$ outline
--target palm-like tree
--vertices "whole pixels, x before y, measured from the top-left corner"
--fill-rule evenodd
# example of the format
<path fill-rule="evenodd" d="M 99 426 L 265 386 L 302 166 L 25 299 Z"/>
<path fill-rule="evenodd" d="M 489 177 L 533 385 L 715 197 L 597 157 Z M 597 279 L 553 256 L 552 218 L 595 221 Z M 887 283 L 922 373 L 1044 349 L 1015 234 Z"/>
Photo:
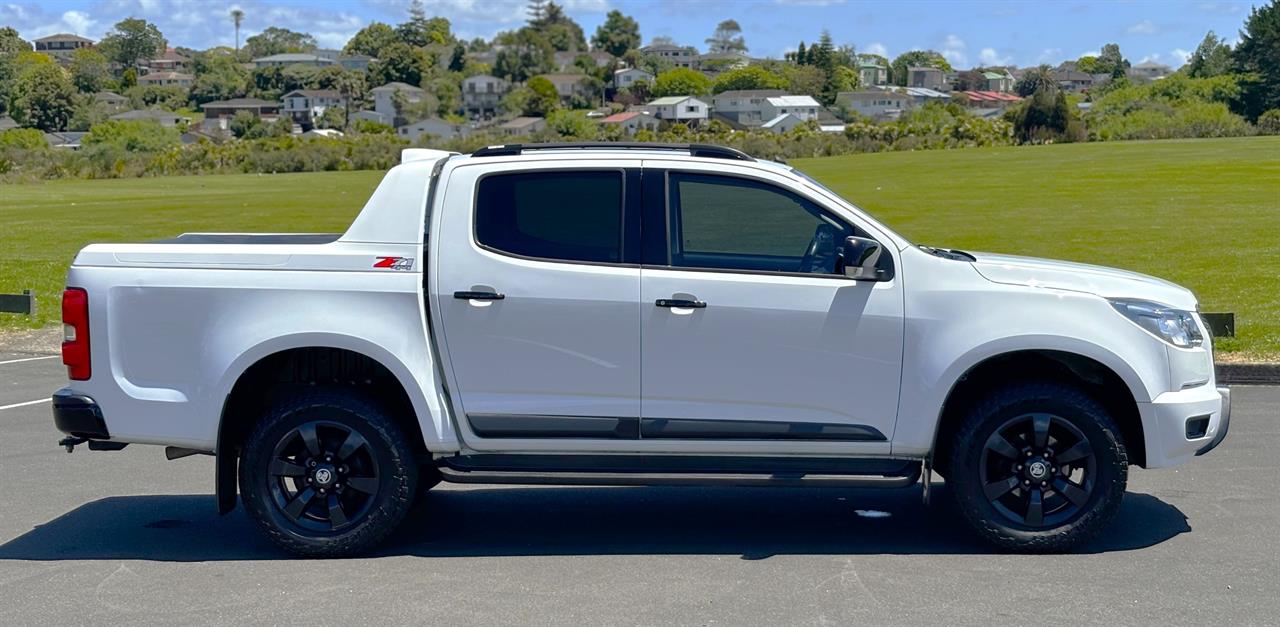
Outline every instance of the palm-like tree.
<path fill-rule="evenodd" d="M 230 13 L 235 29 L 235 50 L 239 52 L 239 34 L 241 25 L 245 15 L 243 11 L 239 9 L 232 9 Z"/>

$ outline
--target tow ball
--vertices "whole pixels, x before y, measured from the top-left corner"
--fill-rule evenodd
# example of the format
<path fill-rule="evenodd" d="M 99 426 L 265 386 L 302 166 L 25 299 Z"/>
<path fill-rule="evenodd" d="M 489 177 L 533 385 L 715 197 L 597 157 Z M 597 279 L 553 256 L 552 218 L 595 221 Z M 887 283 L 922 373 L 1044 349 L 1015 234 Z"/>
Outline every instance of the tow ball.
<path fill-rule="evenodd" d="M 100 440 L 92 440 L 75 436 L 69 436 L 59 441 L 58 445 L 65 448 L 66 452 L 69 454 L 73 452 L 76 446 L 83 444 L 87 444 L 89 450 L 94 451 L 116 451 L 124 449 L 129 444 L 125 442 L 116 442 Z"/>

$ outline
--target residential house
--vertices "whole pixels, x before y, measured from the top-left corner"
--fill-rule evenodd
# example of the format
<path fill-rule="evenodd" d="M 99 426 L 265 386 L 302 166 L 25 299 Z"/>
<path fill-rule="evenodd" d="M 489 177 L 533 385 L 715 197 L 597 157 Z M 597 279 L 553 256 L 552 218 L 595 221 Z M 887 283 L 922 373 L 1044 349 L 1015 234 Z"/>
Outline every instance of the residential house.
<path fill-rule="evenodd" d="M 517 117 L 502 124 L 497 127 L 500 132 L 504 135 L 511 136 L 526 136 L 531 135 L 546 128 L 546 120 L 540 117 Z"/>
<path fill-rule="evenodd" d="M 1073 69 L 1060 69 L 1051 70 L 1050 75 L 1051 79 L 1057 82 L 1064 91 L 1072 93 L 1086 92 L 1096 84 L 1103 82 L 1102 75 L 1095 75 L 1083 72 Z"/>
<path fill-rule="evenodd" d="M 305 128 L 313 126 L 316 119 L 323 115 L 326 110 L 331 107 L 345 107 L 348 101 L 338 90 L 294 90 L 284 95 L 282 99 L 283 105 L 280 111 Z"/>
<path fill-rule="evenodd" d="M 623 133 L 627 135 L 633 135 L 640 130 L 656 131 L 659 126 L 659 119 L 650 113 L 643 111 L 625 111 L 608 116 L 600 120 L 600 124 L 612 127 L 621 128 Z"/>
<path fill-rule="evenodd" d="M 859 76 L 860 84 L 864 87 L 888 85 L 888 69 L 876 62 L 870 61 L 864 61 L 859 63 Z"/>
<path fill-rule="evenodd" d="M 337 64 L 336 60 L 310 53 L 285 53 L 252 59 L 252 63 L 255 68 L 260 68 L 276 66 L 281 67 L 296 65 L 301 65 L 315 67 L 324 67 Z"/>
<path fill-rule="evenodd" d="M 723 52 L 702 54 L 697 56 L 692 67 L 703 72 L 713 76 L 725 71 L 747 67 L 751 60 L 744 52 L 727 51 Z"/>
<path fill-rule="evenodd" d="M 711 100 L 712 110 L 716 117 L 737 126 L 744 127 L 751 127 L 758 126 L 775 116 L 765 117 L 766 98 L 785 96 L 786 92 L 782 90 L 765 90 L 734 90 L 722 92 L 713 96 Z"/>
<path fill-rule="evenodd" d="M 1173 72 L 1170 66 L 1151 61 L 1147 61 L 1131 66 L 1126 73 L 1131 77 L 1152 80 L 1162 79 Z"/>
<path fill-rule="evenodd" d="M 396 129 L 398 137 L 416 144 L 424 136 L 433 138 L 437 140 L 447 140 L 468 135 L 471 131 L 470 127 L 463 124 L 454 124 L 441 119 L 429 118 L 414 123 L 401 126 Z"/>
<path fill-rule="evenodd" d="M 94 94 L 94 100 L 112 110 L 121 110 L 129 104 L 129 99 L 114 92 L 108 91 L 101 91 Z"/>
<path fill-rule="evenodd" d="M 205 119 L 203 125 L 204 130 L 211 131 L 228 130 L 230 120 L 240 111 L 246 111 L 266 121 L 273 121 L 279 117 L 280 103 L 251 98 L 239 98 L 229 100 L 204 103 L 199 107 L 205 112 Z"/>
<path fill-rule="evenodd" d="M 420 103 L 426 95 L 425 91 L 418 87 L 401 82 L 392 82 L 370 90 L 374 100 L 374 110 L 380 117 L 378 121 L 395 126 L 396 118 L 401 116 L 394 102 L 397 92 L 406 103 Z"/>
<path fill-rule="evenodd" d="M 959 97 L 963 99 L 968 107 L 976 109 L 990 109 L 1003 110 L 1015 103 L 1019 102 L 1023 99 L 1013 94 L 989 90 L 984 91 L 964 91 L 951 93 L 953 98 Z"/>
<path fill-rule="evenodd" d="M 554 65 L 560 72 L 570 72 L 576 70 L 581 71 L 577 64 L 578 57 L 586 55 L 591 58 L 594 66 L 598 68 L 606 67 L 612 64 L 616 60 L 613 56 L 607 52 L 599 50 L 592 51 L 559 51 L 554 53 L 553 58 Z"/>
<path fill-rule="evenodd" d="M 109 117 L 110 120 L 127 121 L 153 121 L 165 127 L 176 127 L 178 123 L 186 119 L 182 116 L 173 112 L 154 109 L 144 109 L 140 110 L 132 110 L 116 114 Z"/>
<path fill-rule="evenodd" d="M 0 116 L 0 132 L 13 129 L 20 128 L 17 122 L 11 117 L 6 115 L 4 116 Z"/>
<path fill-rule="evenodd" d="M 463 107 L 467 114 L 485 118 L 496 114 L 501 100 L 510 89 L 509 81 L 490 75 L 478 75 L 465 78 L 461 84 Z"/>
<path fill-rule="evenodd" d="M 697 50 L 693 47 L 662 43 L 663 44 L 653 44 L 640 48 L 640 52 L 646 55 L 651 55 L 671 62 L 677 67 L 691 68 L 696 69 L 699 55 Z"/>
<path fill-rule="evenodd" d="M 625 89 L 629 88 L 637 81 L 642 80 L 652 85 L 655 77 L 653 74 L 645 70 L 637 68 L 623 68 L 615 71 L 613 78 L 613 85 L 615 89 Z"/>
<path fill-rule="evenodd" d="M 939 101 L 944 102 L 950 100 L 950 95 L 933 89 L 920 87 L 907 87 L 902 89 L 911 100 L 913 106 L 922 106 L 928 102 Z"/>
<path fill-rule="evenodd" d="M 907 86 L 924 88 L 941 91 L 949 89 L 949 84 L 944 71 L 937 68 L 922 66 L 913 66 L 908 68 L 908 77 Z"/>
<path fill-rule="evenodd" d="M 784 113 L 768 121 L 761 125 L 761 129 L 770 131 L 779 134 L 788 132 L 793 129 L 806 123 L 806 121 L 791 113 Z"/>
<path fill-rule="evenodd" d="M 89 133 L 85 132 L 75 132 L 63 131 L 61 132 L 44 133 L 44 138 L 52 148 L 61 149 L 78 150 L 81 146 L 82 138 Z"/>
<path fill-rule="evenodd" d="M 986 91 L 990 91 L 1004 93 L 1011 93 L 1014 88 L 1015 80 L 1012 74 L 1006 70 L 1002 71 L 984 71 L 983 75 L 986 81 Z"/>
<path fill-rule="evenodd" d="M 154 71 L 137 77 L 137 84 L 141 86 L 158 86 L 165 87 L 174 86 L 184 88 L 190 88 L 193 84 L 195 79 L 194 75 L 171 71 Z"/>
<path fill-rule="evenodd" d="M 47 54 L 62 62 L 69 61 L 74 51 L 80 48 L 93 46 L 93 40 L 68 33 L 59 33 L 34 40 L 36 52 Z"/>
<path fill-rule="evenodd" d="M 690 125 L 698 125 L 709 118 L 709 104 L 692 96 L 673 96 L 656 99 L 648 103 L 647 108 L 653 111 L 653 115 L 661 120 L 684 123 Z"/>
<path fill-rule="evenodd" d="M 850 92 L 839 92 L 836 99 L 836 103 L 863 116 L 878 120 L 889 120 L 896 119 L 905 110 L 913 104 L 910 96 L 903 92 L 884 90 L 862 90 Z"/>
<path fill-rule="evenodd" d="M 151 72 L 185 72 L 192 67 L 192 60 L 189 58 L 178 53 L 171 47 L 167 47 L 162 55 L 146 62 L 146 71 Z"/>
<path fill-rule="evenodd" d="M 332 61 L 347 70 L 362 71 L 367 71 L 371 62 L 376 60 L 375 58 L 367 55 L 359 54 L 347 55 L 336 49 L 317 49 L 310 52 L 316 56 Z"/>
<path fill-rule="evenodd" d="M 774 120 L 780 116 L 790 114 L 796 116 L 800 121 L 816 120 L 823 108 L 813 97 L 806 95 L 784 95 L 765 98 L 762 109 L 763 117 L 767 120 Z"/>
<path fill-rule="evenodd" d="M 542 74 L 540 78 L 545 78 L 553 84 L 562 102 L 566 102 L 576 97 L 587 98 L 591 97 L 589 85 L 587 81 L 588 77 L 584 74 Z"/>

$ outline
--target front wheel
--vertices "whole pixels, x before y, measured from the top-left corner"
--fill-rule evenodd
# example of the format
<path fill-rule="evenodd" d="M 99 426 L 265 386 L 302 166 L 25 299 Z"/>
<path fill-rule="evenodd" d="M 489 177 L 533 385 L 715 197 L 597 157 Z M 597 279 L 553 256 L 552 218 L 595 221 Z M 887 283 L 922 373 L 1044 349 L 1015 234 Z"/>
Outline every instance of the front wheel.
<path fill-rule="evenodd" d="M 1005 549 L 1029 552 L 1062 552 L 1094 536 L 1114 518 L 1122 501 L 1127 479 L 1127 455 L 1118 429 L 1103 405 L 1074 387 L 1051 383 L 1013 385 L 997 392 L 974 408 L 957 434 L 947 475 L 957 507 L 979 535 Z"/>
<path fill-rule="evenodd" d="M 418 473 L 411 450 L 400 429 L 374 402 L 351 390 L 306 390 L 285 398 L 262 418 L 247 441 L 240 460 L 239 487 L 249 514 L 275 543 L 293 553 L 308 557 L 344 557 L 357 554 L 380 542 L 399 525 L 410 508 L 417 488 Z"/>

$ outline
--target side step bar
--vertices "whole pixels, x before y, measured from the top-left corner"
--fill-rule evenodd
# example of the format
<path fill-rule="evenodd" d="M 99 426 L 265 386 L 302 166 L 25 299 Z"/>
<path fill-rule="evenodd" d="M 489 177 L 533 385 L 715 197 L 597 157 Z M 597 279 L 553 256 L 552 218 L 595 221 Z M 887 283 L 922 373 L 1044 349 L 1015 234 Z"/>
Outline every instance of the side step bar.
<path fill-rule="evenodd" d="M 536 455 L 521 456 L 474 455 L 440 458 L 437 462 L 442 479 L 453 483 L 482 484 L 637 486 L 709 486 L 902 488 L 917 484 L 921 475 L 921 463 L 913 461 L 893 460 L 877 461 L 871 460 L 674 457 L 600 456 L 559 456 Z"/>

